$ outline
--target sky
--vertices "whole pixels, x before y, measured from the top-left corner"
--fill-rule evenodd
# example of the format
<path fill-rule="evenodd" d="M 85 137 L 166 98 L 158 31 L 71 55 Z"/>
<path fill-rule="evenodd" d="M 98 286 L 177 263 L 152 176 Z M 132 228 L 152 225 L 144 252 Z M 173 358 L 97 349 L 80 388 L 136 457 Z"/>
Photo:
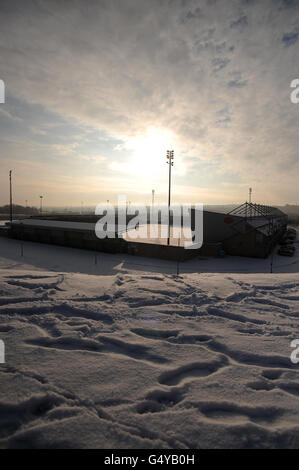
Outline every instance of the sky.
<path fill-rule="evenodd" d="M 172 201 L 179 203 L 229 204 L 243 202 L 248 199 L 248 188 L 252 187 L 253 202 L 269 204 L 299 203 L 298 186 L 299 164 L 299 104 L 290 102 L 291 82 L 299 77 L 299 0 L 49 0 L 0 0 L 0 78 L 5 84 L 5 103 L 0 104 L 0 204 L 9 203 L 8 172 L 13 169 L 14 203 L 39 206 L 39 196 L 43 195 L 44 206 L 73 206 L 98 204 L 105 201 L 116 202 L 119 194 L 124 195 L 132 202 L 150 204 L 154 188 L 156 203 L 167 203 L 168 179 L 167 150 L 174 150 L 174 165 L 172 169 Z"/>

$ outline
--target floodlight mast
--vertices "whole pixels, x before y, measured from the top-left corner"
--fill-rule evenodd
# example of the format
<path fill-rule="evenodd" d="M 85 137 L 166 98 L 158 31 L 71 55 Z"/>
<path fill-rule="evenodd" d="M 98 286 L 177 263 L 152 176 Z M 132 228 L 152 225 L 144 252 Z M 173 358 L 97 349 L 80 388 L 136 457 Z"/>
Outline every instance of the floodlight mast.
<path fill-rule="evenodd" d="M 13 214 L 13 210 L 12 193 L 12 170 L 10 170 L 9 173 L 10 192 L 10 221 L 12 224 Z"/>
<path fill-rule="evenodd" d="M 174 161 L 174 151 L 172 150 L 168 150 L 167 153 L 167 162 L 166 162 L 169 166 L 169 182 L 168 201 L 168 232 L 167 245 L 170 245 L 170 214 L 171 194 L 171 168 L 174 164 L 173 159 Z"/>

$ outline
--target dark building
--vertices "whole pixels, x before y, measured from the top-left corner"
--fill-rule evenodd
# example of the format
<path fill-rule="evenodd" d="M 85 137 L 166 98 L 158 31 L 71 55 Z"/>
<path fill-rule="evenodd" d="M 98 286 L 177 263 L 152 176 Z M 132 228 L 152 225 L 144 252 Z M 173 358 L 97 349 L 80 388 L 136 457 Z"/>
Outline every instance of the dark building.
<path fill-rule="evenodd" d="M 204 211 L 203 218 L 203 235 L 204 243 L 201 252 L 208 254 L 212 249 L 213 244 L 216 251 L 222 249 L 226 254 L 234 255 L 263 258 L 267 257 L 283 233 L 286 229 L 288 219 L 286 214 L 274 207 L 250 203 L 247 202 L 225 214 Z"/>
<path fill-rule="evenodd" d="M 153 243 L 136 241 L 126 241 L 121 236 L 100 240 L 95 236 L 95 223 L 99 217 L 92 215 L 87 217 L 77 216 L 44 217 L 39 219 L 31 218 L 20 221 L 15 221 L 6 228 L 6 235 L 14 238 L 39 242 L 113 253 L 125 253 L 142 256 L 153 257 L 175 260 L 183 260 L 195 257 L 199 255 L 212 256 L 219 256 L 224 254 L 263 258 L 267 257 L 287 227 L 287 216 L 277 208 L 249 203 L 245 203 L 226 214 L 207 211 L 203 211 L 203 246 L 199 249 L 185 249 L 181 246 L 167 245 L 158 242 Z M 195 219 L 195 209 L 191 210 L 191 221 Z"/>

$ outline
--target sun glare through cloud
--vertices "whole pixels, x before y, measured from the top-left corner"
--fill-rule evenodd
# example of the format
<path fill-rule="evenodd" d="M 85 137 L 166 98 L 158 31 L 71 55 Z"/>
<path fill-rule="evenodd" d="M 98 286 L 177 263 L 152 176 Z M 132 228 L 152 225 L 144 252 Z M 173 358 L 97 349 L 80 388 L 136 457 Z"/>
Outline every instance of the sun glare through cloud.
<path fill-rule="evenodd" d="M 147 129 L 145 133 L 140 133 L 135 136 L 124 139 L 124 143 L 120 144 L 115 148 L 120 152 L 126 151 L 130 154 L 124 162 L 112 162 L 110 168 L 115 171 L 123 172 L 139 179 L 136 184 L 144 184 L 145 181 L 151 182 L 160 178 L 166 173 L 166 154 L 167 150 L 174 150 L 180 161 L 178 139 L 173 133 L 168 130 L 157 128 L 152 126 Z M 181 161 L 179 173 L 184 172 L 184 165 Z"/>

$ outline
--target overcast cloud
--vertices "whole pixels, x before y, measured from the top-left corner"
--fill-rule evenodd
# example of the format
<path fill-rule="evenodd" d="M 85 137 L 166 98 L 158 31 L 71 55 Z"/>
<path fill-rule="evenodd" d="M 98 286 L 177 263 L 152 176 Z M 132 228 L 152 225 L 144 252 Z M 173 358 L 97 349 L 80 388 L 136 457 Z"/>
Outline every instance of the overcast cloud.
<path fill-rule="evenodd" d="M 6 103 L 0 106 L 1 167 L 1 202 L 7 202 L 7 172 L 12 166 L 16 180 L 16 202 L 22 203 L 26 198 L 36 205 L 39 193 L 46 192 L 48 204 L 74 205 L 83 200 L 87 203 L 97 203 L 104 199 L 113 199 L 117 193 L 126 192 L 131 199 L 149 202 L 151 188 L 155 188 L 162 201 L 167 189 L 167 170 L 165 159 L 161 158 L 161 170 L 152 176 L 127 174 L 135 140 L 154 128 L 171 136 L 176 158 L 174 172 L 174 200 L 210 203 L 242 202 L 246 199 L 248 187 L 252 185 L 257 202 L 275 203 L 298 202 L 299 105 L 290 102 L 290 82 L 299 76 L 299 0 L 233 0 L 203 1 L 173 0 L 28 1 L 1 0 L 0 54 L 1 60 L 0 78 L 6 83 Z"/>

